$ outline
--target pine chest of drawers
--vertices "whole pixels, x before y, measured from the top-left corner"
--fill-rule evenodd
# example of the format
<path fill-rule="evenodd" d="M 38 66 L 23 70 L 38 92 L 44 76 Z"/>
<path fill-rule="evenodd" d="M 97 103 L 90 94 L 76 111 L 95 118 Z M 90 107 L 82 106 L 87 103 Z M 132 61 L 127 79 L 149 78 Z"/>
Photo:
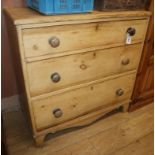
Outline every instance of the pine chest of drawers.
<path fill-rule="evenodd" d="M 47 133 L 54 133 L 63 129 L 79 126 L 86 125 L 94 121 L 113 109 L 122 106 L 125 112 L 128 106 L 134 85 L 135 80 L 147 29 L 150 13 L 145 11 L 107 12 L 95 12 L 90 14 L 74 15 L 48 16 L 43 16 L 31 10 L 24 8 L 17 9 L 7 9 L 5 10 L 8 27 L 10 42 L 12 46 L 19 87 L 19 91 L 21 95 L 22 104 L 26 110 L 32 127 L 33 135 L 37 145 L 41 145 Z"/>

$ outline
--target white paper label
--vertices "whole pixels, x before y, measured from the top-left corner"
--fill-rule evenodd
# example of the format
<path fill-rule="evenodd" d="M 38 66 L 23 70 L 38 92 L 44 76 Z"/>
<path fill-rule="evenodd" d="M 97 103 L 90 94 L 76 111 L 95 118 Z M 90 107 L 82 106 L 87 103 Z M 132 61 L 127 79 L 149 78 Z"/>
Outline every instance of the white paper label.
<path fill-rule="evenodd" d="M 126 43 L 127 44 L 131 44 L 132 40 L 132 36 L 130 36 L 127 32 Z"/>

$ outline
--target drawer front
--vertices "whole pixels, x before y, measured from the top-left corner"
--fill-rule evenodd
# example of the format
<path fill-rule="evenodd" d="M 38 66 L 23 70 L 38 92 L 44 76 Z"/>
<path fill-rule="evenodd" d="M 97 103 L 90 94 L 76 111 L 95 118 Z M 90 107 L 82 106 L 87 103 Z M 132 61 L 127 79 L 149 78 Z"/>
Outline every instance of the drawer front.
<path fill-rule="evenodd" d="M 136 45 L 121 47 L 114 48 L 103 50 L 84 53 L 56 58 L 49 59 L 41 61 L 32 62 L 27 64 L 27 70 L 29 82 L 31 96 L 41 95 L 39 94 L 47 93 L 61 89 L 91 81 L 111 75 L 124 72 L 127 71 L 136 69 L 138 65 L 141 52 L 141 49 L 142 45 L 140 44 L 136 44 Z"/>
<path fill-rule="evenodd" d="M 25 52 L 25 56 L 28 57 L 32 57 L 45 55 L 63 52 L 70 51 L 80 50 L 86 48 L 94 47 L 99 46 L 108 46 L 125 45 L 126 43 L 126 37 L 127 31 L 130 27 L 135 29 L 135 34 L 132 38 L 132 43 L 139 42 L 143 41 L 144 39 L 145 34 L 148 21 L 146 20 L 131 20 L 129 21 L 119 21 L 103 22 L 93 23 L 74 25 L 68 25 L 58 26 L 39 28 L 27 29 L 23 30 L 23 37 Z"/>
<path fill-rule="evenodd" d="M 43 99 L 37 100 L 32 102 L 32 106 L 33 108 L 35 121 L 37 130 L 41 130 L 45 128 L 59 124 L 68 120 L 70 120 L 86 114 L 92 111 L 102 108 L 107 108 L 107 107 L 122 101 L 130 99 L 131 94 L 135 78 L 135 74 L 131 74 L 103 82 L 99 82 L 95 84 L 92 84 L 88 86 L 59 94 Z"/>

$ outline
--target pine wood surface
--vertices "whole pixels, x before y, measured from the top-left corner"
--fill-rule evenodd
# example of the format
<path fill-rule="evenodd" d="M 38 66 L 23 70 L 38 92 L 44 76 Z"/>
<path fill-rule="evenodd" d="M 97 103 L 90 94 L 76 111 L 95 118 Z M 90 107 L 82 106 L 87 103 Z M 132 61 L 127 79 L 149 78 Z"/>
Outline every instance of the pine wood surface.
<path fill-rule="evenodd" d="M 12 19 L 15 25 L 31 24 L 44 23 L 55 22 L 66 21 L 79 20 L 84 20 L 96 18 L 100 19 L 103 18 L 115 18 L 126 17 L 124 18 L 131 17 L 143 17 L 144 19 L 144 15 L 146 17 L 150 16 L 150 12 L 144 11 L 137 11 L 131 12 L 133 11 L 111 12 L 101 12 L 95 11 L 92 13 L 83 14 L 69 15 L 51 16 L 46 16 L 42 15 L 37 12 L 32 10 L 33 9 L 25 8 L 11 8 L 7 9 L 6 7 L 5 11 Z"/>
<path fill-rule="evenodd" d="M 91 111 L 96 111 L 100 109 L 105 109 L 112 105 L 116 105 L 116 104 L 129 99 L 131 95 L 135 78 L 135 74 L 130 74 L 125 76 L 110 80 L 94 84 L 91 85 L 86 87 L 77 89 L 72 91 L 68 91 L 60 94 L 45 98 L 41 100 L 32 101 L 32 104 L 34 113 L 35 123 L 37 130 L 46 129 L 44 128 L 55 126 L 64 122 L 68 120 L 71 120 L 77 118 L 86 114 L 91 113 Z M 58 119 L 53 115 L 50 113 L 59 107 L 63 113 L 62 117 Z M 124 95 L 120 96 L 116 96 L 116 92 L 118 89 L 122 89 L 124 91 Z"/>
<path fill-rule="evenodd" d="M 140 59 L 142 45 L 140 44 L 136 44 L 132 46 L 121 47 L 109 49 L 95 51 L 83 53 L 80 53 L 76 55 L 63 56 L 61 57 L 49 59 L 46 60 L 29 63 L 27 65 L 27 71 L 29 80 L 30 90 L 31 96 L 34 96 L 53 91 L 59 90 L 63 88 L 80 84 L 98 79 L 105 77 L 109 75 L 113 75 L 118 73 L 122 73 L 127 71 L 136 70 Z M 51 75 L 56 72 L 59 74 L 61 78 L 60 82 L 56 84 L 52 82 Z M 128 65 L 123 65 L 122 62 L 123 61 L 127 59 L 130 61 Z"/>
<path fill-rule="evenodd" d="M 45 147 L 39 148 L 35 147 L 35 145 L 29 129 L 21 111 L 12 111 L 3 113 L 4 125 L 7 146 L 9 155 L 67 155 L 122 155 L 126 154 L 129 155 L 153 155 L 153 103 L 134 112 L 130 113 L 115 112 L 111 117 L 110 114 L 89 126 L 82 128 L 71 129 L 66 131 L 61 132 L 53 135 L 49 135 L 46 139 Z"/>
<path fill-rule="evenodd" d="M 25 50 L 25 57 L 28 58 L 32 57 L 48 55 L 52 55 L 62 53 L 67 53 L 71 51 L 72 51 L 73 54 L 74 52 L 75 51 L 88 48 L 101 46 L 106 47 L 104 46 L 110 45 L 110 47 L 114 47 L 114 45 L 118 45 L 126 46 L 125 42 L 126 32 L 129 27 L 134 27 L 136 30 L 136 35 L 132 37 L 132 44 L 137 43 L 143 42 L 145 38 L 146 31 L 148 23 L 148 19 L 130 20 L 126 19 L 125 21 L 116 21 L 102 22 L 88 23 L 73 25 L 65 25 L 55 26 L 36 28 L 29 29 L 25 29 L 22 31 L 23 35 L 23 42 Z M 53 37 L 57 37 L 60 41 L 60 45 L 58 47 L 54 48 L 49 44 L 49 39 Z M 72 24 L 72 22 L 69 23 Z"/>
<path fill-rule="evenodd" d="M 57 90 L 49 90 L 52 88 L 43 88 L 43 85 L 41 84 L 41 89 L 38 89 L 39 83 L 44 83 L 44 80 L 36 80 L 36 87 L 35 91 L 31 91 L 31 85 L 30 80 L 34 82 L 37 77 L 30 78 L 28 75 L 28 67 L 30 70 L 32 64 L 41 61 L 45 63 L 45 58 L 34 60 L 30 66 L 31 61 L 27 61 L 27 56 L 31 57 L 34 56 L 40 56 L 40 51 L 45 51 L 45 55 L 48 48 L 44 41 L 49 43 L 48 39 L 50 31 L 57 33 L 60 38 L 63 42 L 58 48 L 60 52 L 64 52 L 62 56 L 66 55 L 65 51 L 67 50 L 71 52 L 66 56 L 74 55 L 75 51 L 79 50 L 79 53 L 84 54 L 93 50 L 88 50 L 88 46 L 93 46 L 97 48 L 101 46 L 101 42 L 106 45 L 109 49 L 107 53 L 109 52 L 110 48 L 117 48 L 119 46 L 126 46 L 125 41 L 127 30 L 130 26 L 136 27 L 136 34 L 133 38 L 133 43 L 141 43 L 141 46 L 137 52 L 141 53 L 150 13 L 148 12 L 128 12 L 124 12 L 124 14 L 118 12 L 112 13 L 101 13 L 93 12 L 92 14 L 64 16 L 50 16 L 43 19 L 41 15 L 35 16 L 36 12 L 26 9 L 21 9 L 22 19 L 20 15 L 20 9 L 7 9 L 6 11 L 8 23 L 8 28 L 10 31 L 10 36 L 15 52 L 18 52 L 18 56 L 20 59 L 20 63 L 22 74 L 21 78 L 25 87 L 22 88 L 22 93 L 26 93 L 27 99 L 27 113 L 30 117 L 30 122 L 32 127 L 33 135 L 38 145 L 43 144 L 43 140 L 46 134 L 55 132 L 65 128 L 78 126 L 87 125 L 105 114 L 105 113 L 121 106 L 125 107 L 123 112 L 127 111 L 130 98 L 134 83 L 140 56 L 137 56 L 137 65 L 131 71 L 126 70 L 122 73 L 110 75 L 110 72 L 104 77 L 92 79 L 84 83 L 80 82 L 73 87 L 69 82 L 68 87 Z M 53 110 L 62 107 L 64 114 L 60 119 L 52 119 Z M 124 97 L 117 97 L 119 96 L 116 91 L 122 88 L 124 91 Z M 39 77 L 45 76 L 46 70 L 41 68 L 40 64 L 40 73 Z M 27 55 L 28 50 L 33 54 L 34 50 L 36 50 L 34 55 Z M 117 27 L 112 34 L 113 28 L 114 24 Z M 18 43 L 13 43 L 15 37 L 18 41 Z M 62 81 L 62 85 L 59 86 L 65 86 L 66 83 Z M 89 38 L 94 35 L 94 40 Z M 113 57 L 111 57 L 108 62 L 111 62 Z M 31 52 L 31 45 L 33 46 L 33 50 Z M 71 82 L 70 77 L 66 79 Z M 92 73 L 88 74 L 91 78 Z M 15 27 L 12 23 L 17 24 Z M 63 38 L 71 38 L 66 40 Z M 134 44 L 130 45 L 134 48 Z M 106 69 L 110 69 L 109 65 Z M 67 71 L 65 67 L 63 71 Z M 48 70 L 48 74 L 50 74 L 50 70 Z M 29 18 L 26 14 L 29 13 Z M 81 28 L 81 31 L 76 30 Z M 104 39 L 103 34 L 106 34 Z M 118 43 L 115 39 L 118 38 Z M 41 38 L 44 40 L 40 42 Z M 97 71 L 94 70 L 95 75 Z M 69 73 L 65 72 L 64 75 Z M 105 47 L 101 48 L 105 50 Z M 81 58 L 84 55 L 80 55 Z M 55 56 L 55 62 L 57 61 Z M 94 90 L 94 93 L 90 92 Z M 56 66 L 58 66 L 58 62 Z"/>

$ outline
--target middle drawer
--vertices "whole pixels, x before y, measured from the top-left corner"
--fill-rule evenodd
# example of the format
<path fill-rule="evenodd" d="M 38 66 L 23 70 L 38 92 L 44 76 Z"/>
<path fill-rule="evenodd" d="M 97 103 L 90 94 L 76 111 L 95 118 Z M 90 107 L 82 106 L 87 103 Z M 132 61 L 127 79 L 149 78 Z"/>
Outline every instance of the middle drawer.
<path fill-rule="evenodd" d="M 31 96 L 34 96 L 65 88 L 70 86 L 77 85 L 82 83 L 91 81 L 111 75 L 124 72 L 127 71 L 137 69 L 141 52 L 141 44 L 135 44 L 135 45 L 120 47 L 102 50 L 83 53 L 55 58 L 39 61 L 28 63 L 27 66 L 28 76 Z"/>

